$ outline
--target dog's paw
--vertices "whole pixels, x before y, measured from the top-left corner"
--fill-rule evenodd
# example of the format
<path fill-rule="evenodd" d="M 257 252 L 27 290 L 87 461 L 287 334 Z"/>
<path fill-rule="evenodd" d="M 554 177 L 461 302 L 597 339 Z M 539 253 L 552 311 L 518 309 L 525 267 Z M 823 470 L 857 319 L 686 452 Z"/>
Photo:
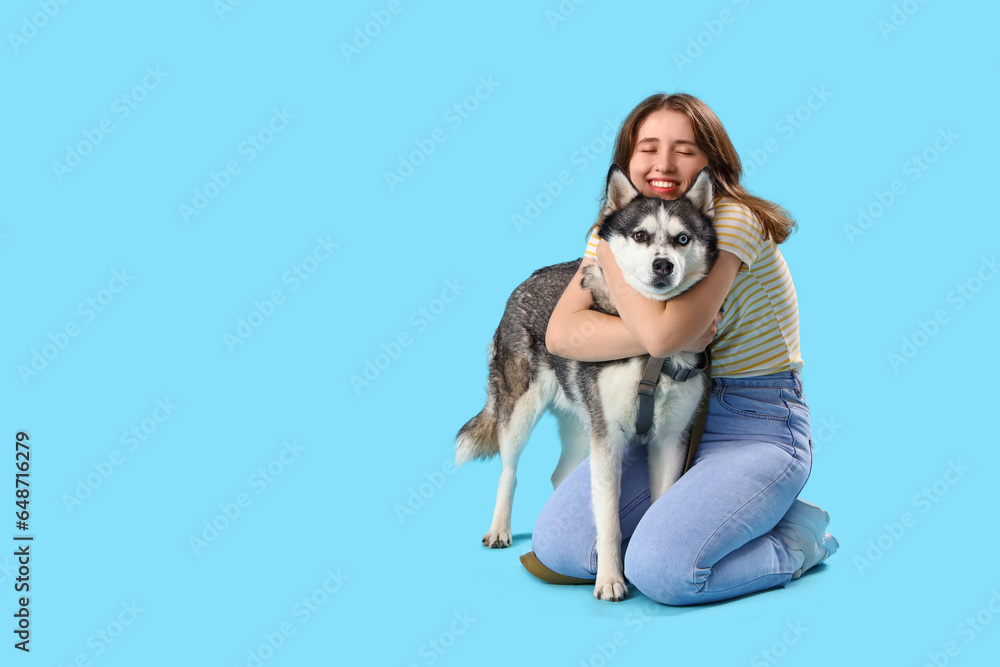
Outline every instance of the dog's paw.
<path fill-rule="evenodd" d="M 510 546 L 512 542 L 512 535 L 509 529 L 503 530 L 492 530 L 482 537 L 482 544 L 490 548 L 506 548 Z"/>
<path fill-rule="evenodd" d="M 623 578 L 617 577 L 608 577 L 604 578 L 598 577 L 594 591 L 594 595 L 598 600 L 613 601 L 615 602 L 624 600 L 627 596 L 627 586 Z"/>

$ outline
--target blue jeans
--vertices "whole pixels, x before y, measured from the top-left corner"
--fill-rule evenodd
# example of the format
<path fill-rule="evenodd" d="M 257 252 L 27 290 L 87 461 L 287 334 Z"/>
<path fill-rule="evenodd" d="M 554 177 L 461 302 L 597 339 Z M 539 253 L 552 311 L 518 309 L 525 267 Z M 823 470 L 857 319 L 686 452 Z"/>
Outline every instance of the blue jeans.
<path fill-rule="evenodd" d="M 812 447 L 809 411 L 798 372 L 784 372 L 766 376 L 739 378 L 713 378 L 706 427 L 691 469 L 651 506 L 646 447 L 628 447 L 623 463 L 620 509 L 625 577 L 647 597 L 669 605 L 689 605 L 726 599 L 788 583 L 795 568 L 785 541 L 772 530 L 790 507 L 806 482 L 811 471 Z M 592 580 L 597 572 L 596 535 L 592 506 L 588 457 L 561 483 L 542 510 L 533 533 L 533 550 L 541 563 L 557 573 Z"/>

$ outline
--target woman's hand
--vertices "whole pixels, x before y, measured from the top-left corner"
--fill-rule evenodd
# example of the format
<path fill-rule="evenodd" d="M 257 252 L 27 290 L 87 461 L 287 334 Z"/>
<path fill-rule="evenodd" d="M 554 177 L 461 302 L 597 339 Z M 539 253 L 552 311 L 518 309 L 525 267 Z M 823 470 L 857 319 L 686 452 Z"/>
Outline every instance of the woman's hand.
<path fill-rule="evenodd" d="M 591 291 L 581 287 L 584 268 L 595 262 L 590 256 L 583 260 L 579 269 L 565 290 L 550 317 L 546 333 L 546 347 L 550 353 L 570 359 L 581 361 L 603 361 L 627 358 L 646 354 L 645 348 L 641 347 L 619 317 L 591 309 L 593 302 Z"/>
<path fill-rule="evenodd" d="M 620 275 L 621 271 L 617 263 L 616 259 L 607 242 L 600 238 L 596 250 L 598 267 L 599 265 L 607 278 L 607 271 L 610 270 Z M 612 302 L 617 309 L 618 303 L 613 292 L 621 290 L 612 289 L 613 284 L 605 279 L 608 286 L 608 292 Z M 627 289 L 632 290 L 624 281 L 619 281 L 613 285 L 619 287 L 623 286 Z"/>
<path fill-rule="evenodd" d="M 602 239 L 598 238 L 598 243 L 596 247 L 597 259 L 598 265 L 602 266 L 610 257 L 610 261 L 614 261 L 614 257 L 609 248 L 607 242 Z"/>
<path fill-rule="evenodd" d="M 689 349 L 685 350 L 687 352 L 701 353 L 712 343 L 717 332 L 717 328 L 723 317 L 723 312 L 720 310 L 713 319 L 710 325 L 705 331 L 697 340 L 693 342 Z"/>

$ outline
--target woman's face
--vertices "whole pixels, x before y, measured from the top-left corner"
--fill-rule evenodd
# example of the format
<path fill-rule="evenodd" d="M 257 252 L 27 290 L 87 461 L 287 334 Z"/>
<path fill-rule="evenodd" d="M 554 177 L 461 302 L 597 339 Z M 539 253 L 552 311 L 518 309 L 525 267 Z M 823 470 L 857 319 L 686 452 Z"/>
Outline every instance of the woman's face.
<path fill-rule="evenodd" d="M 696 144 L 692 127 L 688 117 L 677 111 L 661 109 L 650 114 L 639 127 L 636 144 L 628 165 L 628 173 L 634 185 L 646 196 L 668 199 L 677 199 L 690 188 L 700 170 L 708 165 L 708 158 Z"/>

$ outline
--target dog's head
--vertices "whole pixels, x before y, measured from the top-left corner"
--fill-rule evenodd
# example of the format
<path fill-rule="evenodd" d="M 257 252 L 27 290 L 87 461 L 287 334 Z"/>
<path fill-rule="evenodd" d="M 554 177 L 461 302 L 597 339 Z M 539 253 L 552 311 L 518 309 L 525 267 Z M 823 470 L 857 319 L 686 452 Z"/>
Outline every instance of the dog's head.
<path fill-rule="evenodd" d="M 713 191 L 709 169 L 704 167 L 687 193 L 675 201 L 643 196 L 620 167 L 612 165 L 607 178 L 607 203 L 598 235 L 607 242 L 629 285 L 649 299 L 666 300 L 683 292 L 707 275 L 718 255 L 715 232 L 712 222 L 714 210 Z"/>

